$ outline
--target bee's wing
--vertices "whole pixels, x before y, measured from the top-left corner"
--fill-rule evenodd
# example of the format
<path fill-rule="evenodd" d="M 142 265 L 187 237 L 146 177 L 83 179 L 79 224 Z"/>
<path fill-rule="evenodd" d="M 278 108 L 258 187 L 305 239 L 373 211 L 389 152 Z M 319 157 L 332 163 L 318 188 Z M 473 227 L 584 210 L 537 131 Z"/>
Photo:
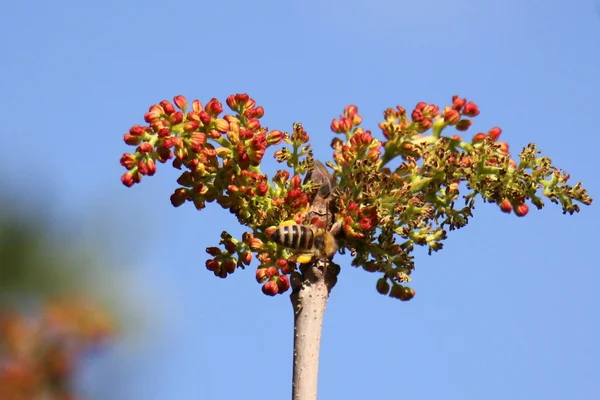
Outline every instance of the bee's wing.
<path fill-rule="evenodd" d="M 335 185 L 335 182 L 332 176 L 329 172 L 327 168 L 322 162 L 315 160 L 314 162 L 315 164 L 313 170 L 309 171 L 305 177 L 304 184 L 308 183 L 310 181 L 320 185 L 316 197 L 320 197 L 323 199 L 328 199 L 331 195 L 332 190 Z"/>
<path fill-rule="evenodd" d="M 319 161 L 315 161 L 315 165 L 312 171 L 308 173 L 305 179 L 305 183 L 311 181 L 321 186 L 310 201 L 310 209 L 306 218 L 306 222 L 326 230 L 331 222 L 332 218 L 329 202 L 335 182 L 332 176 L 329 172 L 324 164 Z"/>

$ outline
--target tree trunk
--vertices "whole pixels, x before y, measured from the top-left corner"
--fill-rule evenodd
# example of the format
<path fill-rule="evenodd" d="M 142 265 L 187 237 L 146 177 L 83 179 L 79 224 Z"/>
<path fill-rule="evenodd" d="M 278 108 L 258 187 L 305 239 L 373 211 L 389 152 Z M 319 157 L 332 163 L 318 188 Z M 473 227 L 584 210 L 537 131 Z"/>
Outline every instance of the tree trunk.
<path fill-rule="evenodd" d="M 321 259 L 316 262 L 302 268 L 301 273 L 295 272 L 292 276 L 291 282 L 293 290 L 291 297 L 292 304 L 294 311 L 294 340 L 292 400 L 317 400 L 319 356 L 323 317 L 330 292 L 336 282 L 340 267 L 326 259 Z"/>

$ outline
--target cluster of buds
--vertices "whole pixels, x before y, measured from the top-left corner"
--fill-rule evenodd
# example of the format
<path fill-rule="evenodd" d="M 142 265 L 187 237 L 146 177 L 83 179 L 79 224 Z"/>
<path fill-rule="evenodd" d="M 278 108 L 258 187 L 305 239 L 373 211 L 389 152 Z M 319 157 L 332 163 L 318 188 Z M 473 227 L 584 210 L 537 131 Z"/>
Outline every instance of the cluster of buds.
<path fill-rule="evenodd" d="M 331 221 L 341 224 L 340 248 L 349 250 L 353 257 L 352 265 L 383 274 L 376 287 L 379 292 L 401 300 L 410 300 L 415 291 L 405 285 L 414 266 L 412 252 L 415 246 L 426 246 L 430 253 L 441 249 L 449 231 L 464 227 L 472 215 L 476 196 L 481 196 L 485 202 L 497 204 L 501 211 L 521 216 L 527 215 L 530 203 L 540 209 L 544 204 L 539 193 L 555 203 L 560 203 L 565 213 L 578 212 L 579 206 L 574 201 L 589 205 L 592 200 L 580 184 L 567 186 L 568 175 L 557 168 L 531 144 L 513 160 L 508 144 L 498 140 L 502 132 L 498 126 L 477 134 L 466 140 L 460 135 L 469 130 L 480 111 L 476 104 L 454 95 L 451 104 L 442 107 L 420 101 L 411 112 L 400 106 L 386 109 L 380 126 L 382 139 L 360 126 L 363 120 L 354 104 L 345 108 L 342 115 L 331 122 L 331 129 L 336 135 L 332 142 L 334 175 L 337 185 L 331 199 L 336 211 Z M 203 107 L 198 100 L 193 100 L 191 111 L 182 96 L 152 106 L 145 116 L 146 126 L 134 126 L 124 138 L 127 144 L 137 146 L 135 153 L 122 155 L 121 164 L 128 170 L 121 178 L 126 187 L 138 183 L 143 175 L 154 175 L 157 161 L 163 163 L 172 158 L 174 167 L 185 170 L 178 179 L 179 186 L 170 198 L 174 207 L 190 201 L 200 210 L 213 201 L 234 214 L 240 223 L 252 229 L 239 242 L 225 234 L 221 242 L 225 250 L 211 246 L 206 251 L 213 257 L 205 264 L 216 276 L 225 277 L 236 269 L 250 264 L 254 254 L 259 263 L 256 277 L 266 295 L 286 292 L 290 284 L 288 277 L 297 266 L 288 259 L 294 252 L 270 242 L 270 234 L 281 221 L 290 220 L 305 225 L 315 187 L 302 179 L 314 164 L 308 135 L 300 123 L 294 124 L 291 134 L 264 128 L 259 120 L 265 113 L 246 93 L 227 97 L 226 105 L 235 113 L 222 116 L 223 106 L 214 98 Z M 272 146 L 280 146 L 274 152 L 275 159 L 293 170 L 279 170 L 270 181 L 260 168 L 266 150 Z M 446 128 L 458 131 L 444 136 Z M 458 207 L 462 195 L 464 206 Z"/>
<path fill-rule="evenodd" d="M 288 275 L 290 273 L 287 260 L 283 259 L 278 259 L 275 266 L 266 267 L 261 265 L 256 271 L 256 281 L 263 284 L 262 289 L 263 293 L 267 295 L 272 296 L 285 293 L 290 287 L 290 281 Z"/>
<path fill-rule="evenodd" d="M 4 310 L 0 311 L 0 386 L 0 399 L 68 399 L 75 398 L 72 388 L 72 380 L 78 360 L 83 352 L 95 346 L 112 335 L 113 329 L 112 321 L 103 310 L 80 299 L 62 300 L 46 304 L 43 310 L 34 314 Z"/>

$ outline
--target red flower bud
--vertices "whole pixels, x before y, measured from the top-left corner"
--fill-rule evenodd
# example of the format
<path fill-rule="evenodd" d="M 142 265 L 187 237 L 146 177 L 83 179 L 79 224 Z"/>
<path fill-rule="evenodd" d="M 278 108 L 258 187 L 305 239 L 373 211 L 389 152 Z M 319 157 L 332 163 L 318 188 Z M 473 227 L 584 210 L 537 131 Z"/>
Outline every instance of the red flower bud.
<path fill-rule="evenodd" d="M 163 109 L 165 114 L 170 115 L 174 113 L 175 112 L 175 108 L 174 107 L 169 101 L 165 100 L 159 102 Z"/>
<path fill-rule="evenodd" d="M 507 199 L 505 199 L 501 201 L 499 205 L 502 212 L 507 213 L 513 212 L 512 211 L 512 206 L 509 200 Z"/>
<path fill-rule="evenodd" d="M 136 160 L 134 154 L 124 153 L 120 160 L 121 165 L 128 169 L 128 170 L 132 168 L 135 164 Z"/>
<path fill-rule="evenodd" d="M 269 267 L 265 269 L 267 270 L 265 271 L 268 278 L 275 277 L 279 276 L 279 271 L 276 267 L 272 266 Z"/>
<path fill-rule="evenodd" d="M 199 122 L 195 121 L 189 121 L 183 125 L 183 130 L 188 133 L 195 131 L 199 126 Z"/>
<path fill-rule="evenodd" d="M 361 230 L 366 231 L 370 230 L 373 227 L 371 219 L 367 218 L 361 218 L 358 223 Z"/>
<path fill-rule="evenodd" d="M 291 180 L 291 186 L 292 188 L 296 188 L 300 187 L 302 180 L 299 175 L 294 175 Z"/>
<path fill-rule="evenodd" d="M 131 135 L 138 136 L 143 136 L 145 133 L 145 128 L 139 125 L 134 125 L 134 126 L 130 128 L 129 132 Z"/>
<path fill-rule="evenodd" d="M 431 118 L 425 118 L 420 122 L 420 126 L 423 132 L 431 128 L 433 124 L 433 123 Z"/>
<path fill-rule="evenodd" d="M 258 283 L 262 283 L 266 281 L 268 278 L 267 274 L 266 273 L 266 268 L 258 268 L 256 271 L 256 279 Z"/>
<path fill-rule="evenodd" d="M 257 251 L 261 250 L 264 245 L 264 243 L 258 238 L 252 238 L 249 243 L 250 250 Z"/>
<path fill-rule="evenodd" d="M 287 291 L 290 287 L 290 283 L 289 278 L 285 275 L 281 275 L 277 278 L 276 282 L 278 287 L 278 293 L 282 294 L 283 293 Z"/>
<path fill-rule="evenodd" d="M 497 144 L 499 147 L 498 152 L 503 155 L 508 155 L 509 153 L 509 147 L 508 143 L 504 142 L 498 142 Z"/>
<path fill-rule="evenodd" d="M 472 143 L 482 142 L 487 136 L 486 134 L 482 133 L 478 133 L 472 137 Z"/>
<path fill-rule="evenodd" d="M 283 138 L 283 134 L 282 132 L 278 130 L 274 130 L 274 131 L 269 132 L 267 136 L 267 143 L 271 145 L 275 145 L 279 144 L 282 140 Z"/>
<path fill-rule="evenodd" d="M 274 296 L 279 292 L 278 284 L 274 281 L 269 281 L 263 285 L 262 290 L 265 295 Z"/>
<path fill-rule="evenodd" d="M 140 161 L 138 164 L 138 170 L 142 175 L 146 175 L 150 176 L 154 175 L 156 171 L 156 167 L 155 163 L 153 159 L 149 159 L 146 161 Z"/>
<path fill-rule="evenodd" d="M 257 194 L 260 196 L 265 196 L 268 191 L 269 187 L 267 183 L 263 181 L 263 182 L 258 183 L 257 190 Z"/>
<path fill-rule="evenodd" d="M 127 187 L 129 187 L 133 186 L 135 182 L 134 179 L 133 173 L 129 172 L 128 172 L 124 174 L 123 174 L 121 178 L 122 183 Z"/>
<path fill-rule="evenodd" d="M 477 105 L 473 102 L 469 102 L 465 104 L 463 111 L 463 115 L 470 116 L 468 117 L 473 117 L 478 116 L 480 112 Z"/>
<path fill-rule="evenodd" d="M 149 112 L 148 112 L 144 115 L 144 119 L 147 123 L 151 123 L 156 121 L 160 118 L 163 113 L 163 108 L 158 105 L 154 105 L 150 107 Z"/>
<path fill-rule="evenodd" d="M 194 100 L 192 103 L 192 110 L 197 113 L 203 111 L 202 105 L 200 101 L 198 100 Z"/>
<path fill-rule="evenodd" d="M 452 102 L 453 104 L 452 108 L 455 110 L 460 111 L 462 108 L 466 103 L 466 99 L 462 99 L 460 98 L 456 95 L 455 94 L 452 98 Z"/>
<path fill-rule="evenodd" d="M 178 108 L 185 112 L 185 110 L 187 107 L 188 106 L 186 98 L 182 95 L 178 95 L 173 98 L 173 101 Z"/>
<path fill-rule="evenodd" d="M 330 124 L 330 129 L 335 133 L 342 133 L 343 131 L 341 128 L 340 122 L 338 120 L 334 119 L 333 118 L 331 125 Z"/>
<path fill-rule="evenodd" d="M 236 102 L 235 95 L 231 95 L 227 97 L 226 102 L 226 103 L 231 110 L 236 111 L 236 106 L 237 106 Z"/>
<path fill-rule="evenodd" d="M 172 125 L 176 125 L 182 123 L 184 118 L 183 113 L 179 111 L 178 111 L 171 115 L 170 120 L 170 121 Z"/>
<path fill-rule="evenodd" d="M 528 214 L 529 208 L 526 203 L 521 203 L 514 206 L 514 212 L 517 216 L 522 217 Z"/>
<path fill-rule="evenodd" d="M 201 111 L 198 115 L 199 118 L 202 123 L 202 124 L 207 125 L 211 122 L 211 116 L 205 111 Z"/>
<path fill-rule="evenodd" d="M 422 111 L 416 109 L 412 111 L 411 117 L 414 122 L 418 122 L 422 121 L 424 117 Z"/>
<path fill-rule="evenodd" d="M 218 261 L 214 259 L 210 259 L 205 262 L 205 264 L 206 268 L 210 271 L 215 271 L 219 269 L 220 267 L 220 265 Z"/>
<path fill-rule="evenodd" d="M 389 293 L 390 287 L 389 283 L 388 283 L 386 278 L 381 278 L 377 281 L 376 288 L 379 294 L 386 295 Z"/>
<path fill-rule="evenodd" d="M 125 133 L 123 139 L 124 137 L 124 142 L 129 145 L 135 146 L 139 144 L 143 141 L 143 138 L 139 136 L 135 136 L 130 134 L 131 133 Z"/>
<path fill-rule="evenodd" d="M 228 131 L 229 129 L 229 122 L 224 119 L 216 119 L 215 122 L 215 127 L 218 132 L 224 133 Z"/>
<path fill-rule="evenodd" d="M 184 188 L 179 188 L 174 191 L 174 192 L 170 197 L 171 204 L 175 207 L 178 207 L 182 205 L 189 197 L 189 193 L 188 189 Z"/>
<path fill-rule="evenodd" d="M 171 131 L 167 128 L 160 128 L 157 133 L 159 138 L 165 138 L 171 135 Z"/>
<path fill-rule="evenodd" d="M 497 127 L 493 127 L 495 128 L 491 128 L 488 132 L 488 136 L 493 140 L 491 141 L 496 142 L 502 132 L 501 128 Z"/>
<path fill-rule="evenodd" d="M 206 252 L 210 255 L 214 257 L 221 254 L 222 252 L 220 248 L 216 247 L 208 247 L 207 249 L 206 247 Z"/>
<path fill-rule="evenodd" d="M 261 126 L 259 120 L 255 118 L 252 118 L 246 122 L 246 128 L 252 131 L 254 131 L 258 130 Z"/>
<path fill-rule="evenodd" d="M 227 260 L 223 262 L 222 267 L 230 274 L 234 273 L 236 268 L 236 262 L 232 259 L 227 259 Z"/>
<path fill-rule="evenodd" d="M 424 102 L 420 102 L 415 106 L 415 110 L 422 111 L 427 105 L 428 104 Z"/>
<path fill-rule="evenodd" d="M 262 106 L 258 106 L 260 107 L 255 108 L 255 118 L 261 119 L 264 115 L 264 108 Z"/>
<path fill-rule="evenodd" d="M 147 142 L 145 142 L 141 144 L 137 149 L 140 153 L 145 154 L 152 152 L 154 150 L 153 146 L 149 143 Z"/>
<path fill-rule="evenodd" d="M 456 125 L 456 129 L 459 131 L 466 131 L 472 125 L 472 121 L 467 119 L 461 119 Z"/>
<path fill-rule="evenodd" d="M 212 98 L 206 105 L 205 109 L 208 114 L 212 117 L 217 117 L 223 110 L 222 104 L 215 98 Z"/>
<path fill-rule="evenodd" d="M 341 132 L 347 132 L 351 130 L 353 125 L 351 120 L 348 118 L 342 117 L 340 120 L 340 128 Z"/>
<path fill-rule="evenodd" d="M 510 167 L 514 168 L 515 170 L 518 167 L 516 162 L 514 161 L 516 160 L 510 159 L 509 162 Z"/>
<path fill-rule="evenodd" d="M 245 252 L 241 254 L 241 259 L 242 263 L 249 266 L 252 260 L 252 253 L 248 251 Z"/>
<path fill-rule="evenodd" d="M 460 119 L 460 115 L 458 111 L 453 109 L 447 108 L 445 108 L 442 114 L 443 117 L 445 122 L 449 125 L 454 125 L 458 123 Z"/>

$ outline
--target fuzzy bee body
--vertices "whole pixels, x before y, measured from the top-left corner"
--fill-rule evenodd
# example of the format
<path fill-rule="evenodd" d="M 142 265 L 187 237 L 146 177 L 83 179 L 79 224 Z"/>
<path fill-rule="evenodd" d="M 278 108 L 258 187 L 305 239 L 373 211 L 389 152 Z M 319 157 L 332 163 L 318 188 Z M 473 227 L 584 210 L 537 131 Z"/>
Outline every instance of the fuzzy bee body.
<path fill-rule="evenodd" d="M 337 236 L 341 229 L 341 224 L 337 222 L 330 226 L 333 215 L 330 205 L 330 199 L 335 183 L 331 175 L 322 163 L 316 160 L 314 169 L 307 174 L 305 183 L 312 181 L 320 186 L 310 202 L 310 208 L 307 214 L 303 225 L 297 224 L 293 221 L 285 221 L 272 233 L 271 238 L 274 242 L 282 246 L 296 251 L 295 260 L 301 263 L 308 263 L 314 258 L 331 258 L 338 250 Z"/>
<path fill-rule="evenodd" d="M 311 225 L 299 225 L 292 222 L 288 224 L 284 223 L 277 228 L 272 234 L 271 239 L 276 243 L 284 247 L 295 250 L 299 253 L 296 260 L 302 263 L 310 262 L 313 257 L 321 258 L 325 257 L 330 258 L 336 253 L 338 246 L 334 234 L 338 229 L 336 223 L 329 232 Z"/>

